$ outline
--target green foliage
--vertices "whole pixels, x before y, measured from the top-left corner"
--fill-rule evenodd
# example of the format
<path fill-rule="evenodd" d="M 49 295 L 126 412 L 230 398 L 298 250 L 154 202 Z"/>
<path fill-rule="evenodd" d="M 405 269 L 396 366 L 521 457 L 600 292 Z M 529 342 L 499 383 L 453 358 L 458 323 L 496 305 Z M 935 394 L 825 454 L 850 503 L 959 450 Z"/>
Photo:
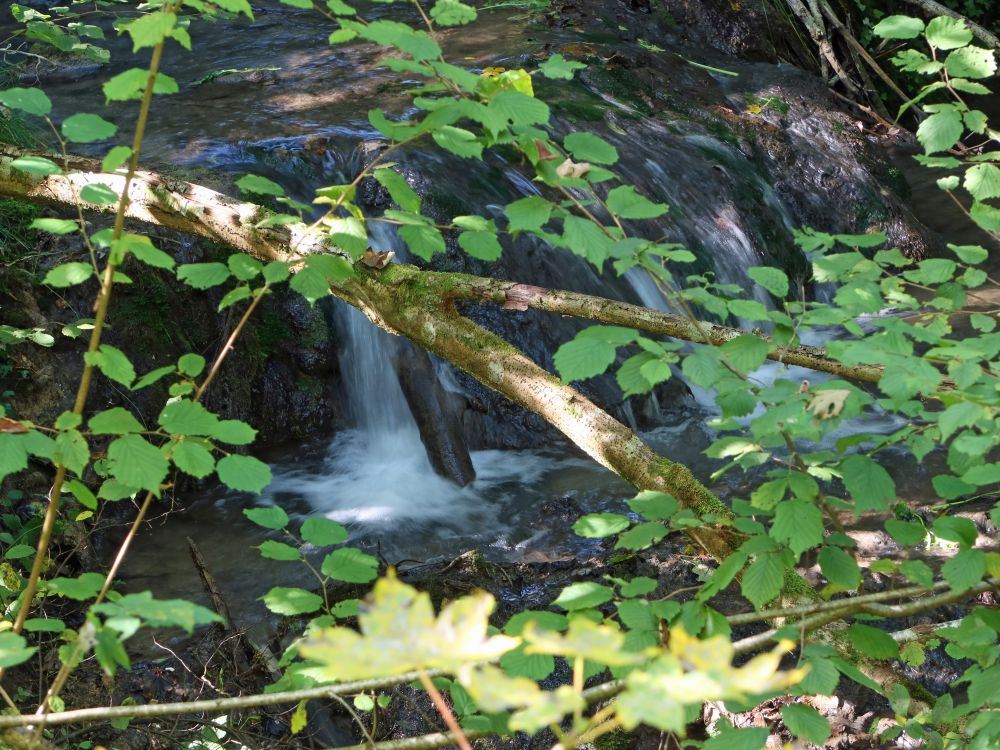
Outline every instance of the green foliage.
<path fill-rule="evenodd" d="M 387 48 L 386 67 L 421 86 L 401 119 L 375 108 L 368 120 L 388 141 L 386 150 L 350 184 L 326 186 L 305 206 L 272 179 L 245 174 L 236 185 L 288 214 L 263 209 L 248 223 L 307 236 L 304 218 L 320 205 L 322 213 L 311 225 L 326 244 L 294 266 L 236 254 L 225 260 L 181 265 L 143 236 L 106 230 L 87 236 L 104 254 L 55 266 L 41 280 L 54 290 L 117 283 L 115 268 L 128 260 L 201 291 L 218 290 L 219 306 L 244 322 L 264 296 L 284 282 L 312 304 L 370 271 L 369 222 L 391 222 L 413 256 L 428 262 L 448 248 L 448 239 L 479 262 L 496 261 L 509 238 L 525 233 L 584 258 L 600 272 L 644 271 L 695 331 L 694 342 L 708 342 L 703 316 L 759 322 L 770 332 L 728 332 L 720 344 L 666 342 L 622 326 L 592 325 L 558 348 L 553 361 L 563 382 L 585 380 L 613 368 L 624 397 L 646 393 L 672 376 L 675 365 L 719 406 L 709 455 L 720 463 L 717 475 L 742 471 L 728 508 L 691 499 L 699 493 L 643 491 L 617 508 L 583 516 L 573 530 L 622 552 L 619 562 L 679 532 L 721 534 L 734 544 L 686 601 L 656 594 L 662 583 L 651 577 L 575 580 L 560 591 L 547 611 L 516 613 L 499 635 L 488 623 L 494 600 L 484 593 L 453 599 L 436 617 L 429 597 L 398 581 L 392 571 L 377 581 L 367 604 L 354 597 L 380 574 L 379 559 L 350 545 L 348 529 L 326 518 L 293 519 L 280 506 L 248 507 L 243 514 L 268 535 L 256 548 L 265 560 L 305 566 L 320 588 L 275 587 L 260 597 L 271 613 L 303 619 L 304 629 L 282 658 L 283 677 L 272 689 L 441 669 L 441 684 L 464 725 L 501 733 L 561 726 L 563 746 L 576 746 L 612 730 L 646 725 L 680 735 L 705 700 L 748 705 L 781 693 L 832 693 L 842 676 L 881 691 L 846 655 L 918 663 L 923 646 L 900 646 L 871 614 L 838 632 L 840 650 L 810 640 L 808 615 L 767 636 L 777 643 L 736 667 L 730 620 L 711 606 L 714 596 L 732 586 L 758 611 L 805 588 L 794 567 L 813 550 L 826 586 L 810 594 L 816 610 L 851 619 L 850 596 L 863 582 L 852 539 L 839 529 L 841 511 L 869 517 L 905 548 L 938 539 L 956 546 L 939 571 L 917 559 L 877 561 L 871 569 L 926 587 L 966 592 L 999 575 L 1000 556 L 976 547 L 978 531 L 970 521 L 951 514 L 949 502 L 987 493 L 1000 479 L 1000 465 L 990 460 L 999 441 L 996 311 L 976 296 L 991 280 L 980 266 L 989 254 L 981 247 L 948 245 L 953 257 L 909 261 L 881 232 L 842 236 L 804 228 L 796 237 L 816 282 L 834 289 L 829 302 L 800 299 L 783 270 L 751 266 L 747 274 L 767 295 L 748 299 L 742 289 L 686 270 L 695 256 L 682 247 L 629 234 L 670 209 L 610 172 L 621 156 L 617 147 L 591 132 L 551 133 L 549 106 L 536 97 L 533 80 L 570 80 L 582 65 L 555 54 L 533 69 L 471 71 L 445 61 L 433 29 L 468 24 L 483 10 L 457 0 L 438 0 L 428 8 L 426 29 L 376 14 L 369 20 L 341 0 L 328 0 L 333 45 L 357 40 Z M 84 364 L 125 394 L 160 383 L 168 394 L 153 426 L 122 407 L 66 412 L 50 425 L 35 425 L 0 414 L 0 480 L 36 464 L 59 468 L 82 524 L 105 503 L 160 495 L 178 471 L 198 479 L 213 477 L 237 492 L 260 493 L 272 478 L 267 464 L 232 447 L 252 444 L 255 429 L 210 411 L 200 399 L 222 361 L 191 353 L 140 375 L 128 353 L 103 341 L 92 320 L 75 327 L 96 338 Z M 926 115 L 917 132 L 928 168 L 961 171 L 941 178 L 942 190 L 969 194 L 971 216 L 984 230 L 1000 234 L 1000 173 L 993 150 L 955 147 L 972 136 L 999 141 L 985 114 L 967 103 L 997 71 L 995 52 L 972 45 L 972 35 L 960 21 L 890 16 L 873 33 L 907 43 L 893 57 L 898 67 L 929 82 L 903 109 L 920 106 Z M 8 612 L 58 596 L 82 603 L 84 626 L 72 631 L 61 621 L 31 618 L 22 633 L 0 632 L 0 668 L 33 659 L 39 633 L 58 633 L 67 670 L 91 652 L 107 673 L 130 664 L 124 644 L 140 627 L 194 629 L 219 619 L 194 603 L 107 591 L 103 573 L 43 578 L 37 600 L 25 594 L 29 557 L 40 555 L 35 526 L 4 521 L 4 602 Z M 956 696 L 924 710 L 899 686 L 886 691 L 902 731 L 941 747 L 985 747 L 1000 734 L 995 719 L 999 621 L 980 607 L 936 634 L 950 655 L 973 664 L 956 682 Z M 540 192 L 505 204 L 502 216 L 427 216 L 420 196 L 387 158 L 411 144 L 431 142 L 461 159 L 481 159 L 492 149 L 514 153 Z M 253 13 L 245 0 L 188 3 L 192 16 L 155 2 L 118 24 L 138 51 L 170 43 L 189 50 L 192 17 Z M 826 356 L 843 367 L 879 365 L 882 375 L 868 391 L 839 379 L 811 383 L 781 367 L 782 346 L 796 346 L 810 330 L 827 337 Z M 919 462 L 935 450 L 947 468 L 933 477 L 933 520 L 915 521 L 898 501 L 893 456 L 907 452 Z M 59 7 L 49 13 L 18 7 L 14 14 L 35 40 L 97 60 L 97 27 L 61 23 L 74 11 Z M 110 102 L 177 93 L 178 83 L 164 73 L 133 67 L 106 79 L 102 91 Z M 781 707 L 783 725 L 800 740 L 820 744 L 830 736 L 830 722 L 803 702 Z M 93 113 L 67 116 L 56 131 L 70 143 L 97 143 L 117 136 L 117 126 Z M 0 105 L 46 123 L 52 104 L 38 87 L 0 90 Z M 761 747 L 768 730 L 723 728 L 703 748 Z M 588 718 L 585 679 L 609 673 L 618 681 L 606 707 Z M 395 205 L 371 216 L 356 199 L 364 177 L 374 177 Z M 871 411 L 897 415 L 903 425 L 890 434 L 858 434 L 853 420 Z M 30 155 L 11 165 L 32 178 L 62 174 L 56 159 Z M 79 191 L 82 201 L 111 208 L 124 200 L 110 185 L 88 184 Z M 62 235 L 89 231 L 74 220 L 32 218 L 30 229 Z M 45 333 L 3 327 L 0 345 L 54 342 Z M 562 660 L 573 668 L 573 683 L 542 689 Z M 104 157 L 105 171 L 122 168 L 132 152 L 116 145 Z M 779 670 L 784 654 L 803 642 L 795 668 Z M 360 711 L 375 712 L 377 700 L 364 693 L 354 701 Z M 779 361 L 772 377 L 759 377 L 769 358 Z M 291 8 L 310 9 L 312 1 L 284 0 Z M 750 106 L 783 106 L 771 98 Z"/>

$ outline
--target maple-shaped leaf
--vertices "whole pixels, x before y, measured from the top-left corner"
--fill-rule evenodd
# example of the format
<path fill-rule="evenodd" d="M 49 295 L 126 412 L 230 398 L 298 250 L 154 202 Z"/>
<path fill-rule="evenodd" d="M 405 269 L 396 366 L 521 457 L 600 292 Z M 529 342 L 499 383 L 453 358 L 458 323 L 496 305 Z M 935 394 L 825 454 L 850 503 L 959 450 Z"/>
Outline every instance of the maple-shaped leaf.
<path fill-rule="evenodd" d="M 319 665 L 315 672 L 324 679 L 341 681 L 389 676 L 419 669 L 439 669 L 455 673 L 474 663 L 494 660 L 521 643 L 518 639 L 500 635 L 487 637 L 488 617 L 495 605 L 492 595 L 481 592 L 458 599 L 448 604 L 435 619 L 429 596 L 401 582 L 391 573 L 376 583 L 371 598 L 358 617 L 361 633 L 345 627 L 325 628 L 312 635 L 299 648 L 301 654 Z"/>

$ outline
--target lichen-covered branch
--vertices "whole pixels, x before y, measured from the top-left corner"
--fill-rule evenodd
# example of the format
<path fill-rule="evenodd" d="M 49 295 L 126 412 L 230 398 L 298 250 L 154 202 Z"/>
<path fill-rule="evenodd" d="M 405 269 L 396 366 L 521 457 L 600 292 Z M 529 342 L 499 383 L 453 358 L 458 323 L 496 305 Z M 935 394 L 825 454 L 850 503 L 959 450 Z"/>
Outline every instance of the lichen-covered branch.
<path fill-rule="evenodd" d="M 628 327 L 647 332 L 699 343 L 722 344 L 748 331 L 709 323 L 640 306 L 579 293 L 549 289 L 496 279 L 449 273 L 424 273 L 430 278 L 435 278 L 443 293 L 454 299 L 461 299 L 494 302 L 508 309 L 522 310 L 532 308 L 609 324 Z M 864 382 L 878 382 L 884 370 L 877 366 L 849 366 L 828 357 L 822 348 L 804 345 L 792 347 L 777 345 L 767 358 L 784 364 L 798 366 Z M 769 342 L 767 335 L 754 333 Z"/>

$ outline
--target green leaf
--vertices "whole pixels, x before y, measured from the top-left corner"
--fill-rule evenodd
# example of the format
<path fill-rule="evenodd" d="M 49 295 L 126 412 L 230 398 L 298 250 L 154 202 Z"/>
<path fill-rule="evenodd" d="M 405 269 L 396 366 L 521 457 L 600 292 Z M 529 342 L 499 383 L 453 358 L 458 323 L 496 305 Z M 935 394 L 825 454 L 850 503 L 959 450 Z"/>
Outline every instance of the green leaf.
<path fill-rule="evenodd" d="M 822 543 L 824 526 L 822 511 L 811 501 L 800 499 L 794 499 L 780 504 L 776 507 L 775 516 L 769 535 L 776 540 L 787 544 L 798 557 L 805 551 Z"/>
<path fill-rule="evenodd" d="M 572 80 L 575 71 L 587 67 L 583 64 L 578 62 L 568 60 L 560 54 L 554 54 L 539 66 L 543 74 L 546 78 L 560 80 Z"/>
<path fill-rule="evenodd" d="M 353 277 L 353 271 L 349 263 L 342 258 L 326 255 L 311 255 L 307 260 L 304 267 L 292 277 L 290 284 L 291 288 L 303 296 L 311 303 L 330 295 L 330 285 Z"/>
<path fill-rule="evenodd" d="M 347 547 L 338 549 L 330 553 L 324 558 L 321 568 L 323 574 L 337 580 L 352 583 L 368 583 L 377 577 L 379 564 L 377 558 L 354 548 Z"/>
<path fill-rule="evenodd" d="M 525 677 L 536 681 L 546 679 L 555 669 L 555 661 L 553 656 L 548 654 L 525 654 L 526 645 L 522 644 L 516 648 L 500 656 L 500 665 L 508 676 L 515 677 Z"/>
<path fill-rule="evenodd" d="M 769 349 L 769 345 L 767 341 L 753 334 L 742 334 L 724 343 L 720 348 L 721 351 L 731 365 L 742 373 L 749 373 L 756 369 L 766 360 Z"/>
<path fill-rule="evenodd" d="M 616 345 L 592 336 L 578 334 L 574 339 L 561 345 L 554 355 L 554 364 L 564 382 L 583 380 L 604 373 L 614 361 L 617 350 Z"/>
<path fill-rule="evenodd" d="M 506 90 L 496 95 L 489 103 L 488 108 L 490 113 L 515 126 L 523 126 L 548 123 L 549 117 L 549 109 L 546 103 L 518 91 Z"/>
<path fill-rule="evenodd" d="M 11 166 L 16 169 L 33 175 L 41 177 L 54 174 L 62 174 L 62 169 L 52 161 L 43 157 L 29 155 L 18 157 L 11 162 Z"/>
<path fill-rule="evenodd" d="M 60 433 L 56 438 L 56 460 L 71 471 L 81 475 L 90 459 L 90 450 L 86 440 L 78 430 L 69 430 Z"/>
<path fill-rule="evenodd" d="M 481 159 L 483 148 L 475 133 L 459 127 L 446 125 L 435 129 L 432 133 L 432 137 L 437 144 L 446 150 L 463 158 L 472 158 Z"/>
<path fill-rule="evenodd" d="M 136 376 L 134 368 L 124 353 L 115 347 L 105 344 L 101 344 L 97 352 L 89 352 L 85 354 L 85 361 L 93 366 L 98 367 L 105 376 L 128 387 L 130 387 Z"/>
<path fill-rule="evenodd" d="M 258 548 L 262 556 L 266 558 L 282 561 L 297 561 L 302 557 L 299 549 L 290 545 L 272 540 L 265 540 Z"/>
<path fill-rule="evenodd" d="M 925 34 L 928 42 L 936 48 L 948 50 L 966 46 L 972 41 L 973 35 L 963 20 L 960 20 L 946 16 L 939 16 L 932 19 L 927 25 Z"/>
<path fill-rule="evenodd" d="M 80 191 L 80 200 L 99 206 L 106 206 L 115 205 L 119 200 L 119 194 L 111 188 L 101 183 L 86 184 Z"/>
<path fill-rule="evenodd" d="M 848 628 L 847 633 L 853 645 L 863 654 L 875 659 L 891 659 L 898 658 L 899 654 L 898 644 L 887 632 L 861 623 L 854 623 Z"/>
<path fill-rule="evenodd" d="M 789 281 L 787 275 L 780 269 L 763 266 L 755 266 L 747 269 L 747 272 L 751 279 L 774 295 L 779 298 L 783 298 L 787 296 L 789 292 Z"/>
<path fill-rule="evenodd" d="M 219 419 L 199 403 L 183 399 L 168 403 L 161 412 L 158 418 L 158 423 L 169 433 L 173 434 L 206 436 L 212 435 Z"/>
<path fill-rule="evenodd" d="M 930 154 L 949 149 L 957 143 L 964 131 L 961 113 L 955 108 L 948 108 L 935 113 L 926 118 L 919 126 L 916 134 L 919 141 L 925 149 L 925 153 Z"/>
<path fill-rule="evenodd" d="M 621 533 L 615 545 L 615 549 L 641 550 L 649 547 L 661 541 L 668 534 L 668 530 L 660 521 L 654 521 L 639 524 L 625 532 Z"/>
<path fill-rule="evenodd" d="M 109 446 L 107 452 L 110 471 L 113 476 L 122 483 L 128 486 L 148 490 L 158 496 L 161 482 L 166 478 L 169 467 L 167 460 L 161 451 L 138 435 L 127 435 L 114 440 Z"/>
<path fill-rule="evenodd" d="M 78 143 L 88 143 L 109 139 L 117 133 L 117 126 L 96 115 L 87 113 L 79 113 L 66 118 L 61 127 L 63 135 L 69 140 Z"/>
<path fill-rule="evenodd" d="M 942 516 L 935 520 L 932 529 L 935 535 L 943 539 L 958 543 L 965 547 L 971 547 L 975 545 L 978 535 L 978 531 L 975 524 L 967 518 L 956 516 Z"/>
<path fill-rule="evenodd" d="M 938 417 L 938 422 L 941 433 L 941 440 L 945 441 L 958 430 L 964 427 L 971 427 L 981 420 L 989 418 L 990 412 L 983 406 L 970 401 L 960 401 L 946 408 Z"/>
<path fill-rule="evenodd" d="M 855 501 L 855 512 L 859 515 L 866 511 L 884 511 L 896 498 L 895 484 L 888 472 L 864 454 L 855 454 L 848 457 L 840 466 L 845 487 Z"/>
<path fill-rule="evenodd" d="M 582 517 L 573 524 L 573 531 L 579 536 L 589 538 L 603 538 L 616 534 L 630 526 L 630 521 L 626 516 L 608 513 L 592 513 Z"/>
<path fill-rule="evenodd" d="M 244 192 L 261 195 L 276 196 L 284 196 L 285 192 L 283 187 L 277 183 L 267 178 L 253 174 L 246 174 L 236 182 L 236 186 Z"/>
<path fill-rule="evenodd" d="M 48 115 L 52 108 L 51 102 L 44 92 L 36 88 L 26 88 L 15 87 L 0 92 L 0 103 L 7 107 L 25 112 L 29 114 L 40 116 Z"/>
<path fill-rule="evenodd" d="M 564 146 L 572 155 L 575 161 L 606 165 L 613 165 L 620 159 L 616 147 L 592 133 L 585 131 L 578 131 L 570 134 L 564 139 Z"/>
<path fill-rule="evenodd" d="M 815 709 L 809 706 L 799 703 L 785 705 L 781 710 L 782 718 L 787 728 L 796 736 L 807 741 L 821 746 L 831 736 L 831 729 L 830 722 Z"/>
<path fill-rule="evenodd" d="M 144 431 L 144 426 L 127 410 L 121 407 L 114 407 L 97 414 L 90 418 L 88 425 L 90 432 L 100 435 L 117 435 L 140 432 Z"/>
<path fill-rule="evenodd" d="M 495 234 L 490 232 L 472 231 L 467 231 L 460 234 L 458 240 L 459 244 L 466 253 L 475 258 L 488 262 L 497 260 L 502 255 L 502 247 Z"/>
<path fill-rule="evenodd" d="M 348 539 L 348 533 L 345 527 L 335 521 L 322 517 L 313 517 L 306 520 L 301 527 L 301 535 L 304 541 L 317 547 L 331 546 L 343 543 Z"/>
<path fill-rule="evenodd" d="M 398 233 L 413 253 L 424 260 L 429 261 L 434 254 L 445 252 L 446 248 L 444 239 L 440 231 L 434 226 L 423 224 L 403 226 L 398 229 Z"/>
<path fill-rule="evenodd" d="M 0 632 L 0 668 L 14 667 L 27 661 L 35 654 L 38 648 L 27 646 L 27 642 L 24 637 L 9 631 Z"/>
<path fill-rule="evenodd" d="M 994 51 L 974 46 L 967 46 L 956 49 L 949 54 L 945 61 L 945 66 L 950 76 L 954 78 L 977 79 L 989 78 L 997 72 L 997 63 Z"/>
<path fill-rule="evenodd" d="M 818 560 L 823 574 L 830 583 L 844 590 L 853 591 L 861 584 L 861 572 L 853 556 L 839 547 L 829 545 L 823 547 L 819 554 Z"/>
<path fill-rule="evenodd" d="M 20 559 L 31 556 L 35 553 L 35 548 L 29 545 L 23 544 L 15 544 L 7 549 L 4 553 L 3 558 L 9 560 L 13 560 Z"/>
<path fill-rule="evenodd" d="M 24 622 L 24 630 L 28 632 L 39 632 L 60 633 L 67 628 L 65 624 L 62 620 L 51 618 L 30 618 Z"/>
<path fill-rule="evenodd" d="M 437 0 L 430 12 L 431 18 L 441 26 L 452 26 L 465 25 L 474 21 L 477 16 L 476 9 L 457 0 Z"/>
<path fill-rule="evenodd" d="M 42 283 L 51 287 L 63 288 L 78 285 L 91 278 L 94 274 L 94 269 L 89 263 L 71 262 L 59 265 L 48 271 Z"/>
<path fill-rule="evenodd" d="M 390 168 L 381 168 L 374 171 L 373 176 L 382 186 L 386 188 L 393 200 L 402 210 L 416 213 L 420 213 L 421 203 L 420 196 L 412 189 L 404 177 Z"/>
<path fill-rule="evenodd" d="M 209 476 L 215 469 L 215 460 L 210 450 L 201 442 L 186 440 L 175 445 L 171 457 L 175 465 L 182 471 L 192 476 L 200 479 Z"/>
<path fill-rule="evenodd" d="M 128 24 L 127 29 L 133 41 L 133 52 L 149 47 L 154 47 L 167 38 L 175 26 L 176 20 L 176 14 L 165 11 L 155 11 L 142 16 Z"/>
<path fill-rule="evenodd" d="M 78 578 L 57 577 L 44 582 L 44 589 L 54 595 L 61 596 L 79 601 L 84 601 L 95 597 L 104 585 L 105 576 L 95 572 L 82 573 Z"/>
<path fill-rule="evenodd" d="M 125 165 L 132 155 L 132 149 L 125 146 L 115 146 L 109 150 L 108 154 L 104 157 L 101 168 L 103 172 L 113 172 Z"/>
<path fill-rule="evenodd" d="M 873 27 L 872 31 L 875 35 L 885 39 L 915 39 L 924 31 L 925 25 L 922 20 L 907 16 L 893 15 L 885 18 Z"/>
<path fill-rule="evenodd" d="M 573 611 L 592 608 L 614 599 L 614 593 L 612 589 L 606 586 L 592 582 L 586 581 L 567 585 L 552 604 L 568 611 Z"/>
<path fill-rule="evenodd" d="M 670 209 L 667 205 L 654 203 L 638 193 L 631 185 L 622 185 L 611 190 L 608 194 L 606 201 L 609 209 L 623 219 L 650 219 L 660 217 Z"/>
<path fill-rule="evenodd" d="M 111 78 L 101 86 L 107 101 L 125 101 L 141 98 L 149 78 L 149 71 L 138 68 L 132 68 Z M 179 87 L 174 79 L 160 72 L 155 79 L 153 90 L 155 94 L 171 94 L 178 93 Z"/>
<path fill-rule="evenodd" d="M 230 278 L 231 272 L 227 266 L 218 262 L 202 263 L 185 264 L 178 267 L 177 272 L 177 278 L 195 289 L 207 289 L 222 284 Z"/>
<path fill-rule="evenodd" d="M 206 365 L 206 361 L 204 357 L 200 355 L 192 353 L 187 353 L 179 357 L 177 366 L 180 373 L 193 378 L 198 376 L 204 369 Z"/>
<path fill-rule="evenodd" d="M 317 611 L 323 606 L 322 596 L 297 588 L 274 587 L 262 599 L 268 609 L 277 614 L 288 616 L 307 614 Z"/>
<path fill-rule="evenodd" d="M 289 523 L 289 518 L 285 511 L 279 506 L 270 506 L 268 507 L 244 509 L 243 512 L 246 517 L 254 523 L 265 528 L 273 530 L 281 530 L 287 527 Z"/>
<path fill-rule="evenodd" d="M 964 186 L 976 200 L 981 201 L 1000 197 L 1000 168 L 992 164 L 978 164 L 969 168 L 966 172 Z"/>
<path fill-rule="evenodd" d="M 504 208 L 509 221 L 508 231 L 513 234 L 520 231 L 536 232 L 549 221 L 553 207 L 550 202 L 538 196 L 530 196 L 510 203 Z"/>
<path fill-rule="evenodd" d="M 567 216 L 564 221 L 564 232 L 561 243 L 575 254 L 586 259 L 599 269 L 610 256 L 614 241 L 600 226 L 591 220 L 576 216 Z"/>
<path fill-rule="evenodd" d="M 776 555 L 768 554 L 761 554 L 744 571 L 741 587 L 742 594 L 758 609 L 774 599 L 780 594 L 784 578 L 785 567 L 781 561 Z"/>
<path fill-rule="evenodd" d="M 234 454 L 220 459 L 216 466 L 216 471 L 220 481 L 232 489 L 242 492 L 259 493 L 271 482 L 272 474 L 268 465 L 253 457 Z"/>
<path fill-rule="evenodd" d="M 247 424 L 239 420 L 219 420 L 210 436 L 221 442 L 233 445 L 245 445 L 251 443 L 255 438 L 257 431 Z"/>
<path fill-rule="evenodd" d="M 761 750 L 765 746 L 770 731 L 766 728 L 748 728 L 746 729 L 731 729 L 707 740 L 702 746 L 702 750 Z"/>
<path fill-rule="evenodd" d="M 986 573 L 986 556 L 982 549 L 963 549 L 942 565 L 941 572 L 951 588 L 956 591 L 965 591 L 980 582 Z"/>
<path fill-rule="evenodd" d="M 674 515 L 679 507 L 678 501 L 672 495 L 656 491 L 644 490 L 628 501 L 630 509 L 650 521 L 659 521 L 667 519 Z"/>

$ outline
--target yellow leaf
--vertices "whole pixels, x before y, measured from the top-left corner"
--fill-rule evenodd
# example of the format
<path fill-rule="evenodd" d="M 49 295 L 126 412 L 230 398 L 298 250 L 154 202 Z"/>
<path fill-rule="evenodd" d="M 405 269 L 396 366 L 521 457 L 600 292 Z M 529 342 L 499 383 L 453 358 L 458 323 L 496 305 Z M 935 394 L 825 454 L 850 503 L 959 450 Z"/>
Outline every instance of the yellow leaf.
<path fill-rule="evenodd" d="M 829 419 L 840 415 L 847 399 L 851 394 L 851 390 L 841 389 L 830 389 L 815 392 L 806 409 L 812 412 L 818 419 Z"/>
<path fill-rule="evenodd" d="M 299 701 L 299 703 L 291 718 L 291 733 L 294 735 L 301 731 L 306 726 L 307 720 L 307 715 L 306 700 Z"/>
<path fill-rule="evenodd" d="M 358 616 L 361 633 L 345 627 L 326 628 L 308 637 L 299 648 L 301 655 L 319 664 L 309 672 L 326 680 L 350 680 L 389 676 L 419 669 L 441 669 L 454 673 L 473 663 L 494 660 L 521 643 L 518 639 L 502 636 L 487 637 L 488 618 L 496 603 L 491 595 L 481 592 L 455 600 L 444 608 L 436 620 L 429 596 L 401 582 L 391 573 L 376 583 L 369 603 Z"/>

